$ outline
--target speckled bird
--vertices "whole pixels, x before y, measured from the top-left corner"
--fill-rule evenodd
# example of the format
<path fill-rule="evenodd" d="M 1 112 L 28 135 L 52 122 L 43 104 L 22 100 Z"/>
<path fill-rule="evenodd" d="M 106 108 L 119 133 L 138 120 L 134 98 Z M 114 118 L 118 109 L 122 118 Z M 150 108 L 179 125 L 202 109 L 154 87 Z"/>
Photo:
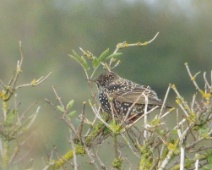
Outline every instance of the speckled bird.
<path fill-rule="evenodd" d="M 154 91 L 148 86 L 138 84 L 129 80 L 123 78 L 113 72 L 105 72 L 107 73 L 102 74 L 96 79 L 94 80 L 97 85 L 99 93 L 99 100 L 101 104 L 102 109 L 106 112 L 112 114 L 113 114 L 118 118 L 122 120 L 124 119 L 126 123 L 128 123 L 134 121 L 141 116 L 144 112 L 145 105 L 147 105 L 147 111 L 148 111 L 157 106 L 159 108 L 163 105 L 163 101 L 159 99 L 155 91 Z"/>

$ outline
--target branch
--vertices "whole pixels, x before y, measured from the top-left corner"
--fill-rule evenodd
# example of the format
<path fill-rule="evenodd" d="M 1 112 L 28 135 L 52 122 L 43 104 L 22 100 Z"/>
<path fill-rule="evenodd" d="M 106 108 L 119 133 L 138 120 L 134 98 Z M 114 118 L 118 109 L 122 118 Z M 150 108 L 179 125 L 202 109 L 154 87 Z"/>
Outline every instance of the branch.
<path fill-rule="evenodd" d="M 73 158 L 74 154 L 73 150 L 71 150 L 68 152 L 60 158 L 58 160 L 54 161 L 52 161 L 51 165 L 48 167 L 43 169 L 50 170 L 54 170 L 58 169 L 64 165 L 67 161 Z M 78 155 L 84 155 L 86 153 L 83 146 L 81 145 L 76 145 L 74 146 L 75 150 L 75 154 Z"/>
<path fill-rule="evenodd" d="M 150 40 L 145 42 L 144 43 L 140 42 L 129 44 L 125 41 L 121 43 L 118 43 L 116 46 L 116 48 L 114 52 L 113 51 L 114 55 L 116 53 L 121 49 L 129 47 L 142 47 L 147 45 L 153 42 L 157 37 L 159 33 L 158 31 L 155 36 Z"/>

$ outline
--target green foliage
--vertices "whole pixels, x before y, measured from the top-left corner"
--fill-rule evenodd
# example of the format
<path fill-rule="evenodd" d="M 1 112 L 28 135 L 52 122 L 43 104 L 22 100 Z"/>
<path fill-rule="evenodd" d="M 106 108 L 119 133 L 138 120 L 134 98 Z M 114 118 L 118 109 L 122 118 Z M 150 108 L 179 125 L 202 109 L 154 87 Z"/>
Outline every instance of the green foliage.
<path fill-rule="evenodd" d="M 117 58 L 123 54 L 118 51 L 121 49 L 131 47 L 140 47 L 145 46 L 149 44 L 155 40 L 159 33 L 157 33 L 152 39 L 143 43 L 141 42 L 136 43 L 132 44 L 128 44 L 126 41 L 122 43 L 118 43 L 116 46 L 116 48 L 113 53 L 109 51 L 109 48 L 104 51 L 97 57 L 94 56 L 90 51 L 86 51 L 81 48 L 80 49 L 83 55 L 82 57 L 73 50 L 72 53 L 74 54 L 70 55 L 69 53 L 69 57 L 70 57 L 82 67 L 84 71 L 87 78 L 87 79 L 91 79 L 97 70 L 102 64 L 103 68 L 103 69 L 107 69 L 109 71 L 115 68 L 120 64 L 120 60 Z M 91 71 L 90 68 L 93 68 Z M 89 71 L 91 72 L 89 75 Z"/>
<path fill-rule="evenodd" d="M 0 129 L 1 139 L 8 139 L 8 135 L 12 138 L 11 142 L 12 146 L 18 140 L 17 144 L 21 144 L 21 138 L 30 131 L 30 135 L 35 134 L 27 128 L 35 118 L 28 115 L 32 112 L 27 109 L 23 115 L 24 119 L 20 122 L 19 119 L 24 112 L 21 108 L 29 108 L 25 104 L 32 100 L 38 99 L 41 105 L 44 105 L 41 116 L 47 115 L 46 123 L 52 122 L 51 126 L 43 127 L 43 122 L 39 120 L 38 125 L 42 128 L 42 133 L 37 139 L 34 145 L 32 143 L 33 150 L 31 156 L 37 155 L 39 161 L 44 150 L 53 144 L 57 145 L 57 155 L 62 155 L 59 149 L 64 150 L 66 141 L 58 139 L 62 133 L 56 134 L 57 131 L 64 132 L 60 123 L 64 116 L 68 119 L 76 120 L 81 113 L 80 103 L 79 100 L 85 100 L 85 91 L 87 91 L 85 80 L 78 71 L 78 65 L 73 62 L 67 62 L 66 54 L 71 48 L 75 48 L 79 46 L 92 50 L 96 55 L 94 59 L 86 59 L 93 55 L 80 57 L 78 63 L 84 67 L 89 73 L 87 79 L 95 77 L 97 71 L 93 72 L 93 69 L 100 70 L 103 62 L 107 63 L 106 68 L 110 60 L 110 54 L 117 62 L 121 59 L 122 66 L 117 69 L 122 74 L 128 76 L 133 80 L 140 81 L 145 84 L 154 84 L 161 96 L 168 82 L 174 82 L 179 90 L 184 101 L 187 101 L 188 107 L 184 107 L 181 100 L 176 99 L 178 111 L 171 115 L 179 115 L 176 119 L 187 118 L 181 127 L 187 127 L 186 123 L 191 125 L 189 129 L 194 135 L 198 134 L 200 136 L 188 136 L 192 140 L 200 140 L 207 141 L 212 137 L 209 135 L 210 129 L 206 123 L 208 120 L 206 115 L 211 111 L 207 107 L 210 103 L 211 95 L 210 93 L 211 89 L 201 89 L 196 91 L 197 98 L 195 103 L 199 104 L 200 109 L 188 111 L 193 99 L 189 98 L 188 94 L 193 93 L 196 87 L 192 88 L 189 83 L 188 76 L 184 72 L 183 64 L 185 60 L 192 65 L 193 70 L 203 69 L 208 73 L 211 69 L 211 39 L 208 35 L 211 33 L 212 22 L 208 22 L 211 16 L 211 1 L 204 2 L 204 4 L 200 1 L 193 1 L 183 5 L 177 2 L 167 1 L 164 6 L 158 5 L 156 1 L 150 4 L 146 1 L 134 1 L 129 4 L 127 1 L 113 1 L 109 2 L 96 0 L 91 2 L 85 1 L 63 1 L 63 3 L 58 3 L 54 1 L 44 1 L 41 3 L 37 1 L 2 1 L 0 8 L 1 18 L 0 22 L 2 26 L 0 30 L 1 39 L 0 46 L 0 61 L 1 65 L 0 70 L 0 76 L 2 81 L 7 83 L 13 71 L 24 75 L 17 83 L 31 81 L 27 84 L 33 86 L 38 82 L 32 77 L 42 74 L 48 70 L 52 70 L 54 73 L 49 81 L 45 85 L 33 90 L 24 88 L 18 92 L 18 97 L 14 98 L 17 90 L 6 84 L 0 86 L 1 109 L 2 107 Z M 62 114 L 58 122 L 52 121 L 56 117 L 48 115 L 53 112 L 51 109 L 47 110 L 45 104 L 39 99 L 49 96 L 49 90 L 46 89 L 52 85 L 53 80 L 56 87 L 62 89 L 64 99 L 71 96 L 76 95 L 76 90 L 81 89 L 78 93 L 75 99 L 74 107 L 61 106 L 56 103 L 55 107 L 59 106 L 59 112 Z M 117 42 L 126 40 L 133 42 L 149 38 L 152 34 L 159 30 L 163 35 L 158 38 L 154 45 L 142 50 L 135 48 L 131 50 L 125 50 L 123 58 L 116 58 L 112 52 L 108 49 L 101 53 L 102 50 L 109 46 L 110 50 Z M 17 67 L 14 70 L 12 64 L 17 58 L 17 47 L 16 43 L 19 39 L 23 40 L 27 59 L 24 63 L 24 68 Z M 170 129 L 170 134 L 163 128 L 164 124 L 157 127 L 157 140 L 165 142 L 171 136 L 177 137 L 180 128 Z M 88 111 L 88 115 L 85 120 L 85 129 L 94 126 L 91 117 L 94 111 Z M 151 133 L 157 123 L 164 123 L 164 121 L 155 122 L 150 120 L 148 129 Z M 205 82 L 200 80 L 198 76 L 192 76 L 192 82 L 197 81 L 202 88 Z M 104 130 L 108 136 L 111 132 L 108 126 Z M 167 119 L 165 122 L 171 123 L 174 126 L 176 124 Z M 24 128 L 26 131 L 21 135 L 20 133 Z M 38 164 L 35 169 L 41 169 Z M 143 130 L 144 127 L 139 125 L 139 128 Z M 29 161 L 30 168 L 33 161 Z M 192 142 L 186 139 L 187 144 Z M 46 141 L 51 136 L 50 142 Z M 14 105 L 17 99 L 17 107 Z M 21 122 L 25 126 L 19 126 Z M 45 140 L 40 136 L 46 136 Z M 6 163 L 9 157 L 5 157 Z M 204 110 L 205 106 L 207 109 L 206 113 Z M 182 108 L 186 110 L 187 116 Z M 93 104 L 98 106 L 94 101 Z M 39 128 L 35 132 L 39 132 Z M 43 146 L 41 150 L 39 146 Z"/>
<path fill-rule="evenodd" d="M 120 159 L 116 158 L 115 158 L 112 163 L 113 167 L 117 169 L 120 169 L 122 164 L 123 160 L 119 158 Z"/>
<path fill-rule="evenodd" d="M 98 68 L 99 68 L 102 64 L 104 68 L 108 69 L 117 67 L 118 63 L 119 65 L 119 60 L 117 60 L 117 57 L 121 55 L 123 53 L 119 53 L 113 52 L 115 53 L 109 53 L 109 48 L 104 51 L 97 57 L 94 56 L 91 52 L 83 50 L 84 49 L 80 48 L 83 54 L 83 56 L 78 55 L 74 50 L 72 55 L 69 55 L 73 60 L 80 64 L 80 65 L 83 69 L 88 79 L 92 78 Z M 89 74 L 89 71 L 91 71 L 91 74 Z M 92 70 L 89 69 L 92 68 Z M 111 65 L 114 64 L 113 66 Z"/>
<path fill-rule="evenodd" d="M 142 146 L 140 148 L 140 155 L 141 155 L 140 157 L 139 168 L 137 169 L 142 170 L 147 170 L 151 168 L 152 166 L 151 148 L 150 148 L 146 145 Z"/>
<path fill-rule="evenodd" d="M 113 138 L 114 156 L 112 162 L 112 166 L 117 169 L 121 169 L 125 161 L 121 156 L 120 152 L 122 152 L 119 140 L 118 141 L 119 136 L 123 137 L 131 151 L 135 154 L 132 148 L 131 143 L 133 144 L 134 148 L 140 153 L 139 158 L 139 162 L 137 162 L 137 169 L 157 169 L 161 170 L 167 167 L 171 169 L 188 168 L 193 168 L 197 160 L 191 152 L 190 148 L 197 147 L 196 152 L 201 157 L 200 162 L 206 161 L 203 150 L 197 145 L 201 142 L 211 140 L 211 131 L 207 124 L 211 121 L 211 110 L 210 103 L 211 105 L 210 95 L 203 95 L 203 90 L 199 88 L 194 77 L 191 73 L 187 63 L 186 68 L 191 79 L 194 85 L 200 94 L 203 106 L 194 98 L 191 107 L 183 96 L 182 96 L 174 84 L 169 84 L 168 93 L 170 88 L 176 93 L 176 103 L 179 107 L 179 110 L 177 109 L 176 113 L 179 117 L 179 112 L 184 115 L 183 119 L 177 119 L 175 127 L 173 129 L 169 129 L 166 125 L 164 118 L 175 110 L 175 108 L 170 109 L 164 113 L 161 111 L 159 115 L 148 121 L 144 118 L 143 130 L 138 129 L 136 130 L 133 129 L 135 122 L 130 125 L 127 125 L 122 122 L 121 123 L 112 116 L 110 114 L 109 119 L 103 116 L 104 112 L 97 108 L 97 104 L 93 104 L 93 100 L 89 99 L 89 104 L 95 116 L 93 121 L 88 120 L 84 111 L 84 106 L 82 115 L 80 117 L 81 121 L 77 128 L 71 127 L 73 126 L 71 120 L 65 120 L 71 128 L 72 133 L 75 134 L 75 138 L 74 142 L 81 145 L 86 151 L 87 156 L 91 155 L 90 150 L 95 144 L 96 140 L 104 141 L 103 139 L 106 138 L 110 141 L 110 136 Z M 116 58 L 121 55 L 118 51 L 123 48 L 134 46 L 143 46 L 149 44 L 156 38 L 157 34 L 152 40 L 142 43 L 129 44 L 125 42 L 118 44 L 114 52 L 111 54 L 108 48 L 100 54 L 99 57 L 95 57 L 91 52 L 81 49 L 83 56 L 78 55 L 75 51 L 70 57 L 80 65 L 84 71 L 87 78 L 90 79 L 94 76 L 96 70 L 101 68 L 109 70 L 113 69 L 118 66 L 121 62 Z M 56 107 L 63 115 L 67 113 L 67 110 L 72 108 L 74 102 L 72 99 L 66 106 L 59 100 L 60 105 Z M 87 135 L 82 135 L 82 129 L 86 123 L 90 127 L 86 134 Z M 210 157 L 208 154 L 208 164 L 204 167 L 206 168 L 210 166 Z M 179 156 L 182 160 L 173 163 L 172 160 L 178 159 Z M 205 80 L 209 90 L 212 86 Z M 195 138 L 194 142 L 188 141 L 191 138 Z M 60 98 L 55 90 L 56 98 Z M 186 154 L 191 154 L 191 156 L 187 158 Z M 142 141 L 138 136 L 143 136 Z M 204 148 L 206 152 L 209 148 Z M 93 166 L 98 166 L 95 162 Z M 94 156 L 97 160 L 98 155 Z M 76 114 L 73 110 L 71 113 Z M 75 168 L 77 165 L 75 161 Z M 64 162 L 61 166 L 65 164 Z"/>
<path fill-rule="evenodd" d="M 81 113 L 74 109 L 75 104 L 75 100 L 71 99 L 64 103 L 54 87 L 52 88 L 57 102 L 55 105 L 47 99 L 46 100 L 54 109 L 59 114 L 61 119 L 69 130 L 70 136 L 69 141 L 72 148 L 58 158 L 54 159 L 52 153 L 44 168 L 45 170 L 56 169 L 66 166 L 67 162 L 73 160 L 73 166 L 78 168 L 78 163 L 79 155 L 83 155 L 89 158 L 94 166 L 98 169 L 99 165 L 103 167 L 112 167 L 120 170 L 130 160 L 124 157 L 123 141 L 126 142 L 126 148 L 130 150 L 130 154 L 138 157 L 140 159 L 132 166 L 141 169 L 157 169 L 161 170 L 168 167 L 173 170 L 178 169 L 183 167 L 189 169 L 204 163 L 203 169 L 211 169 L 211 146 L 207 147 L 201 146 L 201 142 L 210 142 L 211 138 L 211 126 L 210 128 L 212 110 L 211 105 L 211 96 L 207 90 L 212 88 L 204 76 L 205 87 L 204 91 L 196 82 L 196 75 L 192 74 L 187 63 L 186 68 L 192 82 L 199 93 L 200 101 L 196 99 L 195 94 L 190 106 L 187 101 L 174 84 L 170 84 L 165 98 L 167 98 L 171 88 L 176 94 L 176 102 L 178 109 L 176 109 L 177 119 L 174 127 L 170 128 L 166 125 L 166 116 L 174 112 L 175 108 L 164 111 L 163 109 L 155 117 L 148 120 L 148 113 L 144 113 L 144 124 L 136 124 L 137 121 L 127 124 L 122 120 L 117 119 L 115 115 L 111 115 L 101 111 L 95 98 L 87 99 L 93 116 L 88 115 L 86 101 L 82 102 L 82 109 Z M 9 104 L 14 95 L 15 100 L 18 89 L 24 87 L 33 87 L 44 81 L 50 74 L 39 79 L 35 79 L 27 84 L 16 85 L 20 72 L 23 58 L 22 54 L 21 62 L 18 62 L 16 70 L 8 86 L 1 82 L 1 91 L 0 95 L 2 103 L 2 116 L 0 124 L 2 128 L 0 132 L 1 136 L 0 140 L 3 144 L 3 150 L 0 164 L 3 170 L 11 166 L 9 160 L 14 159 L 21 148 L 18 144 L 15 148 L 11 147 L 11 142 L 24 142 L 24 138 L 27 134 L 36 117 L 40 107 L 38 107 L 35 113 L 27 116 L 25 113 L 19 113 L 17 105 L 12 109 Z M 81 67 L 89 81 L 93 77 L 98 69 L 105 69 L 109 71 L 119 66 L 121 60 L 116 57 L 120 56 L 119 50 L 125 48 L 135 46 L 144 46 L 152 42 L 158 34 L 152 40 L 142 43 L 140 42 L 132 44 L 124 42 L 117 45 L 115 50 L 111 53 L 108 48 L 97 57 L 90 52 L 80 48 L 82 55 L 77 54 L 74 50 L 72 55 L 68 55 Z M 110 158 L 110 163 L 105 163 L 98 154 L 100 149 L 95 146 L 103 144 L 107 141 L 113 147 L 114 156 Z M 32 167 L 32 160 L 31 158 L 25 167 Z M 92 96 L 94 96 L 92 86 L 88 83 Z M 180 161 L 171 161 L 178 159 L 180 156 Z M 184 115 L 179 119 L 179 114 Z M 10 154 L 15 152 L 15 156 Z M 195 147 L 195 151 L 191 150 Z"/>

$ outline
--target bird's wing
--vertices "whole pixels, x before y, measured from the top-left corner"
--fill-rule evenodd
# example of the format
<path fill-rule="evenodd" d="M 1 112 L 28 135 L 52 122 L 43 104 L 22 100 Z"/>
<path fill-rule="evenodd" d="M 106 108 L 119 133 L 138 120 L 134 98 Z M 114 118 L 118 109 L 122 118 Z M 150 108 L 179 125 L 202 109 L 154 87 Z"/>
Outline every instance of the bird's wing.
<path fill-rule="evenodd" d="M 121 102 L 125 102 L 139 104 L 148 104 L 157 105 L 161 105 L 164 103 L 159 99 L 158 98 L 156 92 L 151 89 L 150 87 L 140 86 L 136 86 L 136 87 L 130 90 L 120 90 L 110 95 L 113 98 Z"/>

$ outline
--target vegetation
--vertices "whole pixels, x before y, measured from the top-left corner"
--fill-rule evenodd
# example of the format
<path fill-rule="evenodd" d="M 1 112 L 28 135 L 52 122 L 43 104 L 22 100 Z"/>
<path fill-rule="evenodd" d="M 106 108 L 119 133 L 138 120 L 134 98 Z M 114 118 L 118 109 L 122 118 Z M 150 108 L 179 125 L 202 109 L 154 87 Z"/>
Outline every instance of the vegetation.
<path fill-rule="evenodd" d="M 203 74 L 205 88 L 201 89 L 196 81 L 197 74 L 193 75 L 190 70 L 187 63 L 185 64 L 187 71 L 197 91 L 193 96 L 190 106 L 179 92 L 174 84 L 170 84 L 166 93 L 164 103 L 168 100 L 171 89 L 176 93 L 176 102 L 177 106 L 167 110 L 161 109 L 160 112 L 151 116 L 156 108 L 150 111 L 145 111 L 144 115 L 141 116 L 142 120 L 137 121 L 132 124 L 128 125 L 118 122 L 114 119 L 108 119 L 108 114 L 101 111 L 98 101 L 96 101 L 96 93 L 93 89 L 93 85 L 88 82 L 92 98 L 82 102 L 82 113 L 77 113 L 73 108 L 75 102 L 72 98 L 66 105 L 62 98 L 54 87 L 52 88 L 54 93 L 57 104 L 47 99 L 46 100 L 59 114 L 61 119 L 69 130 L 69 141 L 71 149 L 58 157 L 54 159 L 55 154 L 54 149 L 44 164 L 43 170 L 54 170 L 67 167 L 70 162 L 73 169 L 81 169 L 79 154 L 86 158 L 92 169 L 140 169 L 144 170 L 155 169 L 169 169 L 173 170 L 178 169 L 203 169 L 207 170 L 212 168 L 212 145 L 211 147 L 212 133 L 211 125 L 212 123 L 212 106 L 211 85 L 206 77 L 206 73 Z M 20 46 L 21 57 L 17 64 L 14 74 L 7 85 L 1 81 L 1 91 L 0 95 L 2 103 L 1 126 L 1 143 L 0 147 L 1 157 L 1 169 L 5 170 L 13 167 L 14 163 L 23 149 L 24 144 L 30 137 L 30 128 L 36 117 L 39 110 L 39 106 L 33 114 L 27 115 L 34 103 L 22 113 L 18 111 L 18 107 L 16 97 L 18 89 L 30 86 L 36 86 L 48 78 L 49 74 L 47 76 L 32 80 L 31 83 L 17 85 L 17 81 L 21 72 L 23 57 L 22 51 Z M 97 57 L 90 52 L 81 49 L 83 55 L 78 55 L 75 51 L 69 56 L 82 67 L 88 80 L 93 78 L 97 70 L 101 67 L 104 69 L 111 70 L 120 65 L 120 49 L 135 46 L 146 46 L 156 38 L 158 33 L 152 40 L 142 43 L 129 44 L 125 42 L 117 44 L 115 51 L 111 53 L 108 49 L 104 51 Z M 111 150 L 110 156 L 105 160 L 102 156 L 104 153 L 103 149 L 106 142 L 110 144 Z M 176 119 L 171 128 L 167 123 L 167 117 L 172 114 L 176 114 Z M 24 169 L 32 169 L 33 165 L 33 159 L 29 159 Z M 13 98 L 16 102 L 12 108 L 9 104 Z M 90 107 L 92 111 L 93 115 L 89 115 L 86 107 Z"/>
<path fill-rule="evenodd" d="M 0 112 L 0 169 L 46 169 L 56 167 L 62 169 L 92 169 L 97 168 L 120 169 L 135 169 L 141 167 L 152 168 L 165 166 L 180 169 L 184 163 L 186 170 L 196 165 L 200 165 L 199 169 L 210 169 L 211 161 L 210 151 L 211 143 L 211 122 L 210 118 L 211 88 L 211 30 L 212 24 L 211 19 L 212 13 L 211 9 L 212 1 L 163 1 L 143 1 L 137 0 L 111 1 L 87 0 L 77 1 L 73 0 L 53 1 L 30 1 L 20 0 L 16 1 L 2 1 L 0 7 L 1 40 L 0 45 L 0 102 L 2 110 Z M 175 108 L 172 110 L 162 110 L 158 112 L 154 111 L 141 118 L 138 122 L 127 128 L 116 122 L 107 121 L 107 113 L 99 113 L 99 104 L 96 98 L 97 93 L 95 85 L 87 80 L 95 78 L 106 69 L 110 69 L 122 76 L 140 84 L 149 85 L 157 91 L 159 97 Z M 120 44 L 124 46 L 133 42 L 149 40 L 158 30 L 160 33 L 152 44 L 147 46 L 127 48 L 112 50 L 118 42 L 128 41 Z M 23 47 L 19 58 L 19 47 L 16 43 L 21 40 Z M 202 73 L 194 73 L 200 70 L 205 71 L 202 79 Z"/>

